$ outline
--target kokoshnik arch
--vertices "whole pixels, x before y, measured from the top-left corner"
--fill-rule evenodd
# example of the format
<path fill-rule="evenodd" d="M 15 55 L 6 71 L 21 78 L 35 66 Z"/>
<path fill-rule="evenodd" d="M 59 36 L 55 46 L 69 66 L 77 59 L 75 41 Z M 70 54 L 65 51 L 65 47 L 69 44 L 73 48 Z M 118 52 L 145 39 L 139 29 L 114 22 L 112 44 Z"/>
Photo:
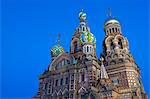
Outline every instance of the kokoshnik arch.
<path fill-rule="evenodd" d="M 60 39 L 58 39 L 58 45 L 55 45 L 51 50 L 51 62 L 48 66 L 48 68 L 39 78 L 39 89 L 37 95 L 32 98 L 35 99 L 148 99 L 143 87 L 140 75 L 140 70 L 135 61 L 129 49 L 129 43 L 126 37 L 124 37 L 121 30 L 121 26 L 119 22 L 116 18 L 112 17 L 110 12 L 108 19 L 105 21 L 104 26 L 105 37 L 103 41 L 103 50 L 100 56 L 99 60 L 96 53 L 96 40 L 95 36 L 91 33 L 86 20 L 86 14 L 82 10 L 79 14 L 80 23 L 75 32 L 72 39 L 70 46 L 70 52 L 66 53 L 63 48 L 60 44 Z"/>

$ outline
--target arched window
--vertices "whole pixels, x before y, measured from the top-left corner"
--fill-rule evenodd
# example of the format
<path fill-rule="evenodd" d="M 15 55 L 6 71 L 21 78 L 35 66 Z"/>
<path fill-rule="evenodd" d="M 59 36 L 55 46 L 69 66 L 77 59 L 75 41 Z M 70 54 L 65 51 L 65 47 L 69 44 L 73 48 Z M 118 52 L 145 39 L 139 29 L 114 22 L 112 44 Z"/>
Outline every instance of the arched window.
<path fill-rule="evenodd" d="M 65 85 L 66 84 L 68 84 L 68 77 L 66 77 Z"/>
<path fill-rule="evenodd" d="M 58 80 L 55 81 L 55 86 L 58 86 Z"/>
<path fill-rule="evenodd" d="M 115 28 L 115 29 L 117 33 L 117 28 Z"/>
<path fill-rule="evenodd" d="M 63 85 L 63 78 L 61 78 L 60 83 L 60 85 Z"/>
<path fill-rule="evenodd" d="M 74 42 L 74 52 L 77 52 L 78 50 L 77 42 Z"/>
<path fill-rule="evenodd" d="M 81 81 L 84 81 L 85 75 L 83 73 L 81 76 Z"/>
<path fill-rule="evenodd" d="M 85 27 L 83 27 L 83 31 L 85 31 Z"/>
<path fill-rule="evenodd" d="M 111 34 L 111 29 L 109 29 L 109 30 Z"/>
<path fill-rule="evenodd" d="M 114 28 L 112 28 L 113 33 L 114 32 Z"/>
<path fill-rule="evenodd" d="M 114 49 L 115 47 L 116 46 L 112 43 L 114 42 L 111 42 L 111 49 Z"/>
<path fill-rule="evenodd" d="M 123 48 L 122 44 L 122 40 L 120 39 L 119 38 L 118 44 L 120 48 Z"/>

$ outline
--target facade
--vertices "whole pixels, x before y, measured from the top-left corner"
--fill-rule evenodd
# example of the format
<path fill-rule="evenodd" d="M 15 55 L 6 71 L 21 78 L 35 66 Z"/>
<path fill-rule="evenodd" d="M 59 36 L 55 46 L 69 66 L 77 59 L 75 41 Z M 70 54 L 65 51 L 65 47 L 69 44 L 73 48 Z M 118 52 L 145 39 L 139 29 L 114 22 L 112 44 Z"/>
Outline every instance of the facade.
<path fill-rule="evenodd" d="M 106 34 L 103 43 L 103 51 L 100 55 L 100 59 L 98 59 L 96 52 L 96 38 L 91 32 L 86 20 L 86 14 L 82 10 L 79 14 L 80 23 L 75 32 L 72 38 L 70 46 L 70 53 L 65 52 L 63 48 L 60 44 L 60 39 L 58 39 L 58 45 L 55 45 L 51 50 L 51 62 L 48 67 L 48 68 L 39 78 L 39 89 L 37 95 L 32 98 L 35 99 L 147 99 L 147 96 L 142 85 L 139 68 L 135 62 L 134 59 L 129 50 L 129 43 L 126 37 L 124 37 L 121 30 L 121 26 L 118 20 L 114 18 L 110 15 L 108 19 L 104 22 L 104 30 Z"/>

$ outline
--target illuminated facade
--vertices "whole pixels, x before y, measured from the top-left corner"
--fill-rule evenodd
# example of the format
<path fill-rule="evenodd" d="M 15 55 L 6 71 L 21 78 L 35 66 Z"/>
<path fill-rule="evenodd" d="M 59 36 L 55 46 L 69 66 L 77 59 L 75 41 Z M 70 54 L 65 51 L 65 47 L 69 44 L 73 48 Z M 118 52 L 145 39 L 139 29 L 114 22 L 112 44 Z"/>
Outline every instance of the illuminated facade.
<path fill-rule="evenodd" d="M 103 51 L 100 56 L 101 57 L 99 60 L 96 54 L 96 38 L 91 32 L 86 21 L 86 14 L 82 10 L 79 14 L 80 23 L 75 32 L 72 39 L 70 46 L 70 52 L 66 53 L 63 48 L 60 44 L 58 38 L 58 45 L 55 45 L 51 50 L 51 62 L 49 65 L 48 70 L 43 73 L 39 78 L 39 87 L 38 94 L 32 98 L 35 99 L 147 99 L 147 96 L 144 91 L 141 80 L 140 75 L 140 71 L 133 58 L 129 50 L 129 43 L 127 39 L 123 35 L 121 30 L 121 26 L 118 20 L 114 18 L 110 15 L 106 21 L 104 25 L 104 30 L 106 34 L 103 43 Z"/>

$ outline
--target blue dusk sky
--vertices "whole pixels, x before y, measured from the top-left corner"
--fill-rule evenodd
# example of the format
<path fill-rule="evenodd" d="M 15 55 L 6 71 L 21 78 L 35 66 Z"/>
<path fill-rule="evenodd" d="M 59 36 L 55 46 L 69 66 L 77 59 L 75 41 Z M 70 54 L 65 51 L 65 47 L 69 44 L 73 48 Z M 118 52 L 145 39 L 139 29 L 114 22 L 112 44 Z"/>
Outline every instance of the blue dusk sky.
<path fill-rule="evenodd" d="M 102 42 L 105 36 L 104 29 L 103 30 L 105 20 L 108 18 L 107 13 L 109 8 L 113 9 L 112 10 L 112 15 L 120 21 L 122 28 L 122 34 L 129 39 L 129 47 L 132 54 L 141 70 L 141 75 L 144 87 L 146 92 L 150 95 L 149 90 L 150 85 L 149 76 L 149 39 L 149 33 L 148 29 L 149 25 L 148 23 L 149 19 L 148 14 L 149 14 L 148 5 L 149 4 L 148 0 L 2 0 L 1 5 L 1 43 L 0 49 L 1 53 L 1 77 L 1 88 L 1 99 L 29 99 L 37 93 L 38 89 L 38 78 L 41 73 L 48 68 L 48 64 L 51 62 L 50 53 L 50 48 L 57 44 L 57 34 L 61 32 L 61 45 L 64 47 L 65 51 L 69 52 L 70 44 L 73 35 L 76 27 L 79 25 L 78 13 L 83 9 L 87 14 L 87 20 L 91 31 L 95 36 L 97 40 L 97 47 L 96 49 L 97 53 L 98 58 L 102 49 Z"/>

